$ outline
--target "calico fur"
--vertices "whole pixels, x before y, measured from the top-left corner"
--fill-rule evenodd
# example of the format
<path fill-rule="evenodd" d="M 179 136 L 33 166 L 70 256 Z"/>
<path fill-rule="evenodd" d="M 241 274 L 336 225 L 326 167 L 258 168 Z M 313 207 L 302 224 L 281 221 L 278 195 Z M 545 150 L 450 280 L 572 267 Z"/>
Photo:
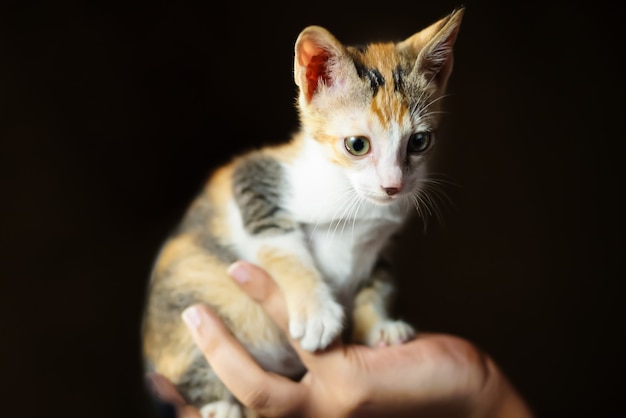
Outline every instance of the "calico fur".
<path fill-rule="evenodd" d="M 309 351 L 322 349 L 348 329 L 351 341 L 372 345 L 401 343 L 415 335 L 412 326 L 390 316 L 390 304 L 395 290 L 391 270 L 381 257 L 392 236 L 420 204 L 428 176 L 427 160 L 436 141 L 435 132 L 440 122 L 440 105 L 452 67 L 452 50 L 464 11 L 460 9 L 399 43 L 373 43 L 360 47 L 345 46 L 325 29 L 315 25 L 302 30 L 295 44 L 294 79 L 300 91 L 297 104 L 302 128 L 288 143 L 258 149 L 234 158 L 212 174 L 172 235 L 168 238 L 157 257 L 150 282 L 143 326 L 144 354 L 148 367 L 170 378 L 189 402 L 208 413 L 231 404 L 228 416 L 241 416 L 237 402 L 214 374 L 194 344 L 180 317 L 183 308 L 201 301 L 218 312 L 235 335 L 264 368 L 297 379 L 305 370 L 284 336 L 257 304 L 251 301 L 227 275 L 227 266 L 241 258 L 266 268 L 284 293 L 289 314 L 289 333 Z M 350 137 L 356 145 L 350 150 Z"/>

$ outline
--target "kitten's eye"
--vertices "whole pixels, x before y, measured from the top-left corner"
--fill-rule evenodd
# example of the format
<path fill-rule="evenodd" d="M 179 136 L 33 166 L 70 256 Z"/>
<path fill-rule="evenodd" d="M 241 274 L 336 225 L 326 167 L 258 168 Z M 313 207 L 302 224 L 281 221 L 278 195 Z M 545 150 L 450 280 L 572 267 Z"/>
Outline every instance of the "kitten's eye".
<path fill-rule="evenodd" d="M 419 132 L 412 134 L 409 139 L 408 146 L 408 153 L 420 153 L 425 151 L 429 146 L 431 142 L 431 138 L 433 134 L 430 132 L 427 131 L 423 132 Z"/>
<path fill-rule="evenodd" d="M 344 139 L 344 143 L 347 150 L 352 154 L 356 156 L 362 156 L 367 154 L 370 148 L 370 143 L 368 139 L 364 137 L 351 136 Z"/>

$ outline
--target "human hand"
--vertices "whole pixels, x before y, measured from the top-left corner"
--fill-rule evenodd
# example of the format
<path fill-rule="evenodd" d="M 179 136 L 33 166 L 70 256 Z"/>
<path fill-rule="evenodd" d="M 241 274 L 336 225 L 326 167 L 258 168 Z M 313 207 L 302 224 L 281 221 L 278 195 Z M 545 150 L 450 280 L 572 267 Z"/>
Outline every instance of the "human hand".
<path fill-rule="evenodd" d="M 304 417 L 390 416 L 485 417 L 532 417 L 531 412 L 492 360 L 468 341 L 451 335 L 435 334 L 420 334 L 417 338 L 402 345 L 374 348 L 358 345 L 345 345 L 337 341 L 324 351 L 313 353 L 303 350 L 295 340 L 290 340 L 308 371 L 299 382 L 263 370 L 233 336 L 217 315 L 204 305 L 194 305 L 184 311 L 183 316 L 196 343 L 222 381 L 243 404 L 267 417 L 299 416 Z M 288 317 L 282 293 L 264 270 L 244 262 L 236 262 L 228 271 L 246 293 L 261 305 L 288 336 Z"/>
<path fill-rule="evenodd" d="M 184 418 L 201 418 L 200 412 L 195 408 L 187 403 L 184 399 L 177 391 L 173 383 L 163 375 L 152 372 L 146 373 L 146 382 L 150 393 L 157 402 L 156 407 L 159 412 L 159 417 Z"/>

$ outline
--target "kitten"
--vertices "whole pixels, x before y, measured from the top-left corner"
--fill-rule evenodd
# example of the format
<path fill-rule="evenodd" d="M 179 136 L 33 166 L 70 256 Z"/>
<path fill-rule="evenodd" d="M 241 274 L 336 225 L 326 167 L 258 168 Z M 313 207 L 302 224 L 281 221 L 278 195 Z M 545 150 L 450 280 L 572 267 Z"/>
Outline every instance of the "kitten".
<path fill-rule="evenodd" d="M 400 43 L 374 43 L 361 47 L 344 46 L 328 30 L 317 26 L 305 27 L 295 42 L 294 78 L 299 90 L 297 106 L 302 129 L 288 143 L 254 150 L 238 157 L 215 171 L 159 254 L 151 278 L 143 327 L 145 357 L 149 367 L 171 379 L 184 397 L 206 416 L 219 411 L 225 416 L 240 417 L 245 412 L 210 369 L 180 319 L 181 310 L 198 301 L 215 309 L 263 368 L 295 378 L 303 374 L 303 367 L 281 332 L 256 303 L 252 302 L 226 274 L 227 267 L 240 258 L 260 265 L 270 273 L 284 293 L 289 313 L 289 332 L 307 351 L 321 350 L 348 328 L 352 341 L 375 346 L 383 344 L 399 344 L 413 337 L 415 330 L 405 322 L 391 318 L 388 309 L 394 289 L 388 269 L 380 256 L 390 237 L 421 204 L 428 175 L 427 160 L 436 141 L 435 133 L 440 122 L 440 105 L 453 64 L 452 52 L 464 10 L 459 9 Z"/>

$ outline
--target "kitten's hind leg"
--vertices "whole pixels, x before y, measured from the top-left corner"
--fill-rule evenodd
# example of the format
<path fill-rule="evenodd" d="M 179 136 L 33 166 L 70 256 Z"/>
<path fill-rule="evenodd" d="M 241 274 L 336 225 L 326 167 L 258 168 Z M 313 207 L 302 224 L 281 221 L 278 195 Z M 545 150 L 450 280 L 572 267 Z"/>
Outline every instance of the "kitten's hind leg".
<path fill-rule="evenodd" d="M 213 371 L 206 360 L 202 355 L 200 351 L 196 350 L 194 354 L 194 359 L 176 384 L 177 389 L 190 404 L 198 408 L 202 418 L 244 418 L 243 406 L 238 402 Z"/>
<path fill-rule="evenodd" d="M 372 347 L 401 344 L 413 338 L 417 332 L 412 326 L 404 321 L 391 319 L 389 315 L 389 310 L 395 291 L 391 275 L 385 266 L 379 264 L 374 271 L 369 283 L 358 292 L 352 314 L 353 324 L 352 341 L 365 344 Z"/>

